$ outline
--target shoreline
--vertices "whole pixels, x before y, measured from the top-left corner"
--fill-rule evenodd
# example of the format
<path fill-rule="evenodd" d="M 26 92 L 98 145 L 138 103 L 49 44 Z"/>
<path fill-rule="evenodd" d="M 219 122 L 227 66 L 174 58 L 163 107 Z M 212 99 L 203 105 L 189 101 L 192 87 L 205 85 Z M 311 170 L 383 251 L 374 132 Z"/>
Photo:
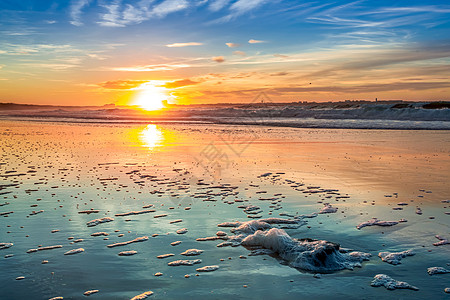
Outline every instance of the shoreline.
<path fill-rule="evenodd" d="M 256 126 L 282 128 L 317 129 L 333 129 L 356 130 L 404 130 L 431 131 L 435 130 L 440 131 L 450 130 L 450 121 L 418 121 L 426 124 L 421 127 L 410 127 L 380 126 L 373 127 L 365 125 L 359 125 L 347 126 L 338 124 L 333 126 L 329 125 L 301 124 L 277 122 L 234 122 L 209 119 L 172 119 L 158 120 L 152 119 L 144 120 L 116 119 L 94 118 L 78 118 L 45 116 L 47 117 L 35 116 L 20 117 L 4 116 L 0 115 L 0 121 L 12 121 L 58 123 L 87 124 L 111 124 L 115 125 L 126 124 L 134 125 L 147 124 L 163 125 L 170 124 L 183 124 L 187 125 L 204 124 L 239 126 Z M 381 122 L 385 123 L 394 122 L 404 122 L 405 126 L 408 126 L 411 121 L 393 120 L 372 120 L 350 119 L 313 119 L 317 121 L 328 122 L 332 121 L 339 122 Z M 300 121 L 307 122 L 308 120 L 301 119 Z M 429 127 L 436 124 L 437 127 Z M 426 123 L 429 124 L 427 128 Z"/>

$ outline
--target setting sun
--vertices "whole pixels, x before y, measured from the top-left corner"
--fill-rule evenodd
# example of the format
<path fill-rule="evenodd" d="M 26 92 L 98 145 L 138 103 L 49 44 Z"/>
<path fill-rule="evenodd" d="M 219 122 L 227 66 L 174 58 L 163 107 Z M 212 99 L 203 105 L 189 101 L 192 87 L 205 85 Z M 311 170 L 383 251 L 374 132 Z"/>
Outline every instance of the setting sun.
<path fill-rule="evenodd" d="M 133 105 L 137 105 L 145 110 L 150 111 L 158 110 L 164 108 L 164 102 L 168 100 L 173 97 L 169 94 L 169 90 L 162 85 L 165 82 L 159 81 L 153 81 L 142 84 L 135 89 L 139 91 Z"/>

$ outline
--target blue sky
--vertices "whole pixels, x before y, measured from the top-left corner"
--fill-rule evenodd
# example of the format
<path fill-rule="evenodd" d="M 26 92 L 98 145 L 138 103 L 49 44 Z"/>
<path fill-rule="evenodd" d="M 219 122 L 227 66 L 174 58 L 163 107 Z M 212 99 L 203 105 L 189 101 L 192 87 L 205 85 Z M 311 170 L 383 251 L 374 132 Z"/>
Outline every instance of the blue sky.
<path fill-rule="evenodd" d="M 177 0 L 105 1 L 99 0 L 47 1 L 13 1 L 3 0 L 0 5 L 0 101 L 5 102 L 72 104 L 82 97 L 84 103 L 126 103 L 140 84 L 154 81 L 172 83 L 175 88 L 169 93 L 180 102 L 193 103 L 218 102 L 247 102 L 260 91 L 266 91 L 276 101 L 365 99 L 382 98 L 413 100 L 437 100 L 450 98 L 450 6 L 446 1 L 326 1 L 202 0 L 197 1 Z"/>

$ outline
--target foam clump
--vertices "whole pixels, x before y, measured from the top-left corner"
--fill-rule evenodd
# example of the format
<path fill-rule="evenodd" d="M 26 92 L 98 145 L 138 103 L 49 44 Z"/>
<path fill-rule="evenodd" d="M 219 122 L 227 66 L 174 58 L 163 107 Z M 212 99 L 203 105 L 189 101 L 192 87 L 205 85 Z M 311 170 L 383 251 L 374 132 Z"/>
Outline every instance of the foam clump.
<path fill-rule="evenodd" d="M 72 255 L 84 252 L 85 250 L 82 248 L 78 248 L 76 249 L 70 250 L 64 253 L 64 255 Z"/>
<path fill-rule="evenodd" d="M 178 230 L 175 232 L 178 234 L 184 234 L 188 232 L 188 229 L 187 228 L 183 228 Z"/>
<path fill-rule="evenodd" d="M 383 221 L 379 220 L 376 218 L 372 218 L 371 220 L 361 223 L 355 227 L 359 230 L 364 227 L 371 226 L 391 226 L 396 225 L 400 222 L 396 221 Z"/>
<path fill-rule="evenodd" d="M 95 219 L 90 221 L 85 224 L 89 227 L 92 227 L 102 223 L 110 222 L 114 221 L 114 219 L 110 217 L 103 217 L 105 218 Z"/>
<path fill-rule="evenodd" d="M 384 286 L 385 288 L 389 290 L 402 289 L 407 289 L 416 290 L 414 291 L 420 290 L 416 287 L 411 285 L 406 282 L 396 280 L 387 275 L 383 274 L 379 274 L 377 275 L 376 275 L 371 283 L 371 286 L 376 287 Z"/>
<path fill-rule="evenodd" d="M 155 210 L 151 209 L 149 210 L 133 211 L 124 213 L 120 213 L 114 215 L 116 216 L 125 216 L 136 215 L 150 213 L 155 212 Z"/>
<path fill-rule="evenodd" d="M 254 233 L 249 235 L 242 240 L 242 245 L 248 247 L 260 247 L 271 250 L 292 267 L 308 271 L 317 272 L 327 272 L 348 269 L 352 269 L 355 267 L 361 267 L 361 262 L 368 259 L 371 255 L 367 253 L 358 252 L 342 253 L 339 251 L 340 245 L 338 244 L 322 240 L 304 239 L 295 239 L 290 237 L 283 229 L 272 228 L 268 231 L 258 230 Z"/>
<path fill-rule="evenodd" d="M 145 292 L 141 294 L 135 296 L 130 299 L 131 300 L 141 300 L 145 299 L 153 294 L 153 292 L 152 291 L 148 291 L 146 292 Z"/>
<path fill-rule="evenodd" d="M 91 295 L 99 292 L 99 290 L 89 290 L 85 292 L 84 291 L 83 295 L 88 296 L 90 296 Z"/>
<path fill-rule="evenodd" d="M 127 251 L 123 251 L 118 253 L 119 256 L 131 256 L 137 254 L 138 252 L 134 250 L 131 250 Z"/>
<path fill-rule="evenodd" d="M 291 237 L 281 228 L 276 228 L 271 225 L 280 227 L 287 224 L 298 227 L 306 224 L 302 217 L 292 219 L 270 218 L 250 221 L 246 222 L 224 223 L 218 224 L 223 226 L 225 224 L 236 227 L 230 230 L 236 235 L 229 237 L 228 241 L 217 245 L 217 247 L 233 246 L 237 246 L 241 245 L 251 250 L 250 256 L 257 255 L 276 255 L 285 263 L 292 267 L 306 271 L 317 272 L 329 272 L 357 267 L 361 267 L 362 262 L 369 259 L 372 254 L 354 251 L 353 252 L 341 250 L 339 244 L 334 243 L 322 240 L 304 239 L 295 239 Z"/>
<path fill-rule="evenodd" d="M 107 245 L 108 248 L 111 248 L 121 246 L 127 245 L 132 243 L 141 242 L 145 241 L 149 239 L 147 236 L 142 236 L 144 237 L 139 237 L 129 241 L 116 243 Z"/>
<path fill-rule="evenodd" d="M 324 207 L 319 211 L 319 214 L 321 214 L 336 213 L 338 209 L 339 208 L 334 207 L 330 204 L 328 203 L 324 203 Z"/>
<path fill-rule="evenodd" d="M 241 222 L 236 221 L 234 222 L 224 222 L 217 225 L 219 227 L 236 227 L 240 226 Z"/>
<path fill-rule="evenodd" d="M 428 274 L 430 275 L 443 274 L 450 273 L 450 270 L 447 269 L 442 267 L 431 267 L 427 269 Z"/>
<path fill-rule="evenodd" d="M 204 250 L 194 249 L 189 249 L 181 253 L 181 255 L 188 256 L 194 256 L 199 255 L 204 252 L 202 251 Z"/>
<path fill-rule="evenodd" d="M 390 264 L 397 265 L 401 263 L 400 261 L 407 256 L 412 256 L 416 254 L 411 250 L 405 250 L 407 251 L 397 252 L 381 252 L 377 255 L 383 260 L 381 261 L 386 262 Z"/>
<path fill-rule="evenodd" d="M 169 254 L 165 254 L 159 255 L 157 257 L 158 259 L 162 259 L 170 257 L 176 255 L 172 253 L 167 253 Z"/>
<path fill-rule="evenodd" d="M 13 246 L 13 243 L 0 243 L 0 250 L 9 248 Z"/>
<path fill-rule="evenodd" d="M 168 263 L 168 266 L 178 266 L 183 265 L 190 266 L 192 265 L 201 263 L 202 261 L 201 259 L 198 259 L 194 260 L 179 260 L 173 261 Z"/>
<path fill-rule="evenodd" d="M 196 269 L 197 272 L 211 272 L 216 270 L 220 268 L 218 267 L 220 266 L 214 265 L 210 266 L 206 266 L 199 268 Z"/>
<path fill-rule="evenodd" d="M 52 246 L 41 247 L 34 249 L 30 249 L 26 251 L 28 253 L 32 253 L 45 250 L 49 250 L 54 249 L 61 248 L 64 246 L 60 245 L 56 245 Z"/>
<path fill-rule="evenodd" d="M 449 243 L 448 239 L 438 235 L 435 235 L 435 237 L 440 241 L 432 244 L 435 246 L 440 246 L 448 244 L 450 244 L 450 241 Z"/>
<path fill-rule="evenodd" d="M 245 213 L 250 214 L 256 214 L 261 212 L 261 208 L 259 206 L 251 205 L 247 205 L 249 206 L 245 206 L 244 211 Z"/>
<path fill-rule="evenodd" d="M 108 236 L 109 234 L 105 232 L 94 232 L 96 233 L 92 233 L 91 236 L 95 237 L 96 236 Z"/>

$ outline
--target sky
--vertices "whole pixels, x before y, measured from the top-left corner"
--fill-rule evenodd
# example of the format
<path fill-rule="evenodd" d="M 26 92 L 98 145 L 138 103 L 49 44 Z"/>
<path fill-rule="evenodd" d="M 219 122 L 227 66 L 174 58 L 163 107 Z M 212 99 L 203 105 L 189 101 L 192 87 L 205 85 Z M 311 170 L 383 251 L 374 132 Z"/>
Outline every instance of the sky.
<path fill-rule="evenodd" d="M 1 0 L 0 5 L 0 102 L 64 105 L 102 105 L 112 103 L 123 105 L 167 97 L 168 102 L 176 104 L 214 103 L 222 102 L 243 103 L 252 102 L 263 91 L 273 102 L 354 100 L 359 99 L 450 100 L 450 2 L 446 1 L 339 1 L 225 0 L 73 0 L 69 1 L 15 0 Z"/>

